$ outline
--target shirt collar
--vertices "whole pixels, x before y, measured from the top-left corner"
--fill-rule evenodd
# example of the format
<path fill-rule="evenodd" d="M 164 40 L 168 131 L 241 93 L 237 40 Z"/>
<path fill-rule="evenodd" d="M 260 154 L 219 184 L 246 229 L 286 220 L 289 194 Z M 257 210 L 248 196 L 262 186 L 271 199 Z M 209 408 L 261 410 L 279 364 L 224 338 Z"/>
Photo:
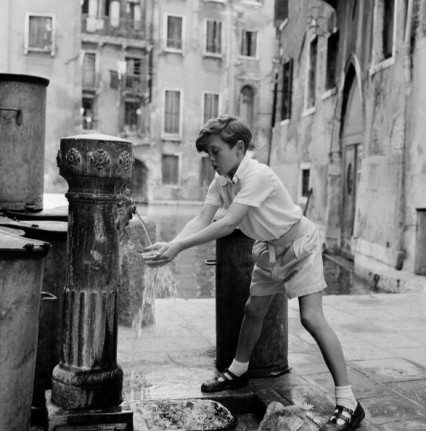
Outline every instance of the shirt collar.
<path fill-rule="evenodd" d="M 244 157 L 240 163 L 237 169 L 237 170 L 232 178 L 226 175 L 220 176 L 220 182 L 221 186 L 225 186 L 226 184 L 231 183 L 236 184 L 241 178 L 246 170 L 247 170 L 249 162 L 251 158 L 247 153 L 246 153 Z"/>

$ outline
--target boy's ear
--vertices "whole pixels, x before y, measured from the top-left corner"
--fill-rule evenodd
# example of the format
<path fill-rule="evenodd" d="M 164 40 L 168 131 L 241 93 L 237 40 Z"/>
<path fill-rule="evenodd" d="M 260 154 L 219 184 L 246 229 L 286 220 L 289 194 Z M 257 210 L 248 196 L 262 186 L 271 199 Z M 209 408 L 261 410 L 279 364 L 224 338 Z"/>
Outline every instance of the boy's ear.
<path fill-rule="evenodd" d="M 237 145 L 237 149 L 243 152 L 244 152 L 245 146 L 243 141 L 242 140 L 238 140 L 236 144 Z"/>

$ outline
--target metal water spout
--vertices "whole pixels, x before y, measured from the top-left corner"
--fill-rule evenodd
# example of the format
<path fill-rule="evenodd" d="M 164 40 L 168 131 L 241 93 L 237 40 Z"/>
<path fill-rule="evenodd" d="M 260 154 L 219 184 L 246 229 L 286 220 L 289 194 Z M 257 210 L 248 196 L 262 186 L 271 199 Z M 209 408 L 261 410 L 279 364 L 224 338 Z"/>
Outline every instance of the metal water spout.
<path fill-rule="evenodd" d="M 119 267 L 119 244 L 120 232 L 136 210 L 128 194 L 134 160 L 131 142 L 105 135 L 80 135 L 61 139 L 57 160 L 60 172 L 70 186 L 66 195 L 69 202 L 66 282 L 64 294 L 63 331 L 62 353 L 60 362 L 53 371 L 52 390 L 52 402 L 64 409 L 85 411 L 114 409 L 122 403 L 123 371 L 117 363 L 117 319 L 118 289 L 120 280 Z"/>

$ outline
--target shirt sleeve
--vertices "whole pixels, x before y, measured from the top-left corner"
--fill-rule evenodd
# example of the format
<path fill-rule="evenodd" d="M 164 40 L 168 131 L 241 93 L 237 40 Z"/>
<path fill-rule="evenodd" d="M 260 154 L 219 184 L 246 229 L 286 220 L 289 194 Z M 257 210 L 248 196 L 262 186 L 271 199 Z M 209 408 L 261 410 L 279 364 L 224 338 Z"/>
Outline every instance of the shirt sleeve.
<path fill-rule="evenodd" d="M 220 186 L 217 180 L 217 178 L 214 178 L 209 187 L 206 195 L 205 202 L 207 204 L 208 204 L 220 207 L 223 205 L 223 200 L 220 193 Z"/>
<path fill-rule="evenodd" d="M 249 173 L 241 180 L 241 188 L 234 198 L 233 202 L 256 207 L 260 207 L 264 201 L 272 195 L 276 189 L 274 176 L 269 174 L 267 170 L 263 170 Z"/>

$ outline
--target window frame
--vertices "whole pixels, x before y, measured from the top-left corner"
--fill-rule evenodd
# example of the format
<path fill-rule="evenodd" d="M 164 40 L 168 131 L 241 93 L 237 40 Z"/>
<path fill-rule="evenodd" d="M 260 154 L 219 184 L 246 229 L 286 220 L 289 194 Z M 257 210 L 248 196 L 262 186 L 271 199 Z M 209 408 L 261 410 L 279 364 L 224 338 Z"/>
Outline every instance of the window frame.
<path fill-rule="evenodd" d="M 185 16 L 178 14 L 167 13 L 166 16 L 164 30 L 164 50 L 167 52 L 177 53 L 182 54 L 183 52 L 184 45 L 185 23 Z M 179 48 L 168 46 L 168 42 L 169 38 L 168 36 L 169 20 L 170 17 L 176 18 L 180 18 L 181 20 L 181 31 L 180 38 L 181 48 Z"/>
<path fill-rule="evenodd" d="M 337 70 L 338 50 L 340 39 L 340 33 L 338 28 L 334 28 L 328 35 L 326 41 L 327 50 L 326 57 L 325 65 L 326 71 L 325 69 L 324 90 L 324 94 L 329 94 L 334 93 L 337 85 L 337 76 L 338 78 Z M 333 40 L 337 38 L 337 47 L 336 52 L 333 56 L 331 59 L 330 48 L 330 40 Z M 329 82 L 331 66 L 331 60 L 334 60 L 334 82 L 332 86 L 329 86 L 330 82 Z"/>
<path fill-rule="evenodd" d="M 82 84 L 82 88 L 85 89 L 96 89 L 98 85 L 99 58 L 98 53 L 96 50 L 82 50 L 81 53 L 81 62 Z M 90 55 L 93 55 L 95 59 L 94 64 L 94 81 L 92 86 L 90 85 L 85 85 L 84 77 L 85 77 L 85 57 Z"/>
<path fill-rule="evenodd" d="M 298 194 L 298 203 L 301 205 L 306 205 L 309 194 L 309 190 L 311 189 L 312 179 L 312 163 L 310 162 L 301 162 L 299 168 Z M 309 174 L 308 189 L 308 194 L 306 195 L 303 194 L 303 172 L 308 170 Z"/>
<path fill-rule="evenodd" d="M 56 19 L 55 14 L 45 13 L 27 12 L 25 18 L 25 25 L 24 48 L 24 54 L 27 55 L 30 53 L 36 53 L 49 54 L 53 57 L 56 53 L 55 47 L 56 31 Z M 51 42 L 48 49 L 39 48 L 30 46 L 30 21 L 32 17 L 39 18 L 50 18 L 52 27 L 51 36 Z"/>
<path fill-rule="evenodd" d="M 141 108 L 142 104 L 140 100 L 132 99 L 125 99 L 123 102 L 123 128 L 128 135 L 136 135 L 139 133 L 140 125 L 140 120 Z M 126 124 L 126 119 L 127 115 L 126 105 L 128 105 L 129 104 L 135 105 L 139 106 L 137 107 L 135 112 L 136 118 L 136 125 L 135 129 L 131 129 L 132 125 L 130 124 L 131 125 Z"/>
<path fill-rule="evenodd" d="M 162 153 L 161 156 L 161 185 L 167 187 L 178 187 L 180 186 L 181 176 L 181 159 L 182 159 L 179 153 Z M 163 161 L 165 157 L 172 157 L 176 159 L 177 159 L 176 174 L 177 175 L 176 182 L 172 182 L 168 183 L 164 182 L 164 166 Z"/>
<path fill-rule="evenodd" d="M 318 75 L 317 71 L 318 67 L 318 48 L 319 39 L 318 35 L 315 34 L 310 37 L 307 53 L 307 62 L 305 82 L 304 112 L 302 116 L 306 116 L 315 112 L 316 106 L 316 91 Z M 315 64 L 312 64 L 312 51 L 313 43 L 316 43 Z M 312 73 L 314 77 L 313 87 L 311 81 L 312 77 Z M 313 89 L 313 94 L 310 94 L 311 89 Z M 310 100 L 312 100 L 312 105 L 309 104 Z"/>
<path fill-rule="evenodd" d="M 399 4 L 399 0 L 394 0 L 393 23 L 392 48 L 392 55 L 387 58 L 384 57 L 383 48 L 383 39 L 384 19 L 383 15 L 379 17 L 380 8 L 383 6 L 385 0 L 375 0 L 374 4 L 373 19 L 373 25 L 376 29 L 380 24 L 380 31 L 375 33 L 381 36 L 374 38 L 374 32 L 373 35 L 371 58 L 372 64 L 369 72 L 371 77 L 377 72 L 391 66 L 395 63 L 397 36 L 398 12 Z M 382 11 L 384 14 L 384 9 Z"/>
<path fill-rule="evenodd" d="M 294 62 L 294 58 L 287 58 L 282 64 L 282 79 L 281 81 L 282 85 L 281 92 L 280 115 L 280 121 L 281 123 L 290 121 L 292 112 L 293 87 L 293 80 Z M 285 87 L 288 89 L 290 90 L 287 99 L 289 107 L 288 108 L 288 115 L 284 117 L 283 113 L 284 101 L 285 90 Z M 286 86 L 285 86 L 284 75 L 284 68 L 286 64 L 289 64 L 290 79 Z"/>
<path fill-rule="evenodd" d="M 206 121 L 205 118 L 206 117 L 205 113 L 205 97 L 208 95 L 217 96 L 218 100 L 218 111 L 217 115 L 220 115 L 221 109 L 221 97 L 220 93 L 216 92 L 208 91 L 203 91 L 201 95 L 201 104 L 202 108 L 201 117 L 200 122 L 201 120 L 201 127 L 203 127 Z M 208 117 L 211 118 L 213 117 Z"/>
<path fill-rule="evenodd" d="M 165 87 L 163 90 L 163 103 L 162 122 L 161 135 L 163 140 L 181 140 L 182 136 L 183 112 L 183 90 L 179 88 Z M 179 129 L 177 133 L 171 133 L 165 131 L 166 119 L 166 96 L 168 91 L 173 92 L 177 92 L 180 94 L 179 107 Z"/>
<path fill-rule="evenodd" d="M 243 29 L 242 28 L 241 33 L 240 48 L 239 53 L 239 57 L 243 59 L 252 60 L 259 60 L 259 31 L 255 30 L 251 30 Z M 243 47 L 243 43 L 244 37 L 246 33 L 253 33 L 256 35 L 255 44 L 255 54 L 254 56 L 250 55 L 245 55 L 242 53 Z"/>
<path fill-rule="evenodd" d="M 81 129 L 84 131 L 91 131 L 96 130 L 97 120 L 97 101 L 95 95 L 92 93 L 83 92 L 81 96 L 81 105 L 80 109 L 81 119 Z M 84 115 L 86 109 L 83 102 L 84 99 L 91 100 L 91 111 L 92 115 L 90 118 L 90 122 L 86 121 L 88 117 Z M 88 123 L 92 124 L 90 128 L 83 126 Z"/>
<path fill-rule="evenodd" d="M 207 18 L 204 21 L 204 55 L 208 57 L 223 58 L 224 56 L 224 27 L 223 22 L 222 20 L 218 20 Z M 219 23 L 220 25 L 220 52 L 212 52 L 207 50 L 208 46 L 208 23 Z"/>

